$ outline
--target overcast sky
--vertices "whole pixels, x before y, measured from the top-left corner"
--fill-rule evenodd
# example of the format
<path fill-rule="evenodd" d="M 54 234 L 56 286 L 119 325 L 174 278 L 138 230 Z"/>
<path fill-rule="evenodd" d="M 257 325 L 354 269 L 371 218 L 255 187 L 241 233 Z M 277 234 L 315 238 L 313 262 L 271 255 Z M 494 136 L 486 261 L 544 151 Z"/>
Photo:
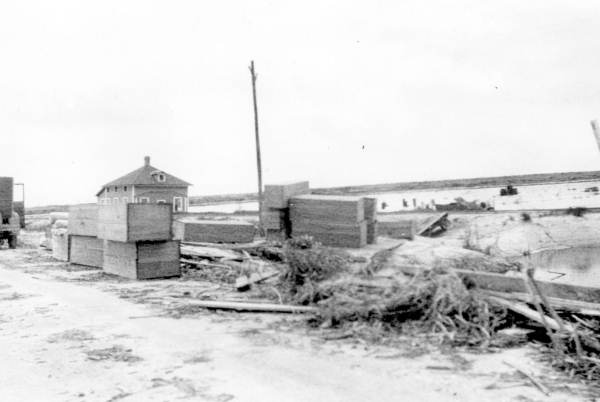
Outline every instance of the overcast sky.
<path fill-rule="evenodd" d="M 0 116 L 1 140 L 0 174 L 26 183 L 28 205 L 90 202 L 101 185 L 142 165 L 144 155 L 151 155 L 153 165 L 194 184 L 191 195 L 256 191 L 256 177 L 249 62 L 253 58 L 256 64 L 265 183 L 307 178 L 314 187 L 545 172 L 600 169 L 600 159 L 589 121 L 600 116 L 600 2 L 596 1 L 315 1 L 80 1 L 0 1 Z"/>

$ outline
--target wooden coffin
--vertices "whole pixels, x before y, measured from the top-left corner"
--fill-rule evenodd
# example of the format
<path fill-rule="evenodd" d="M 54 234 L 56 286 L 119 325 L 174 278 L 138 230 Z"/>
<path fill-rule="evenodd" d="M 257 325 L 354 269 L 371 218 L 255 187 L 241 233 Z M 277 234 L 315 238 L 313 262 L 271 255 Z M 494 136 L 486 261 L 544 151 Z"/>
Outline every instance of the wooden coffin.
<path fill-rule="evenodd" d="M 290 198 L 298 195 L 307 194 L 310 192 L 309 187 L 309 181 L 302 181 L 300 182 L 294 182 L 278 184 L 271 184 L 265 185 L 263 196 L 264 203 L 264 207 L 269 208 L 275 208 L 280 209 L 288 207 L 288 203 Z"/>
<path fill-rule="evenodd" d="M 190 242 L 225 243 L 249 243 L 254 241 L 255 231 L 255 226 L 251 223 L 239 221 L 230 221 L 186 220 L 184 221 L 177 221 L 174 225 L 175 238 Z"/>
<path fill-rule="evenodd" d="M 81 205 L 74 205 L 69 208 L 68 225 L 69 234 L 80 236 L 98 236 L 98 210 L 99 206 L 96 204 L 83 204 Z"/>
<path fill-rule="evenodd" d="M 70 235 L 70 239 L 69 260 L 71 263 L 93 267 L 102 268 L 103 266 L 103 240 L 93 236 L 88 236 Z"/>
<path fill-rule="evenodd" d="M 290 199 L 290 218 L 293 226 L 294 222 L 301 218 L 317 221 L 321 220 L 331 222 L 350 224 L 363 222 L 364 218 L 364 199 L 360 197 L 344 196 L 308 195 L 302 195 Z"/>
<path fill-rule="evenodd" d="M 125 242 L 146 241 L 162 241 L 171 240 L 172 236 L 171 230 L 172 220 L 172 208 L 171 204 L 142 204 L 128 203 L 130 204 L 100 205 L 98 208 L 98 237 L 105 240 Z"/>
<path fill-rule="evenodd" d="M 132 279 L 149 279 L 180 276 L 180 254 L 178 241 L 143 241 L 126 243 L 110 241 L 104 241 L 103 270 L 107 273 L 116 275 Z"/>

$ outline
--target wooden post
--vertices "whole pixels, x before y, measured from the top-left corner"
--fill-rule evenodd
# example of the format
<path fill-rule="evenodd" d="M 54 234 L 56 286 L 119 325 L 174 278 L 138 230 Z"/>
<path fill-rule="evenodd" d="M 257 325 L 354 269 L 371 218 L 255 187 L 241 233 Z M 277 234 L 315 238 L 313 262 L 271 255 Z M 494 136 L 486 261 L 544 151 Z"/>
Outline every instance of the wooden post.
<path fill-rule="evenodd" d="M 263 218 L 262 214 L 263 210 L 263 198 L 262 171 L 261 158 L 259 134 L 258 113 L 257 106 L 256 87 L 256 83 L 257 75 L 254 68 L 254 61 L 251 61 L 249 68 L 251 73 L 252 87 L 253 100 L 254 116 L 255 136 L 256 150 L 257 166 L 258 176 L 258 195 L 259 217 L 259 230 L 262 236 L 263 232 Z"/>
<path fill-rule="evenodd" d="M 590 123 L 598 146 L 600 150 L 600 126 L 597 120 L 592 120 Z"/>

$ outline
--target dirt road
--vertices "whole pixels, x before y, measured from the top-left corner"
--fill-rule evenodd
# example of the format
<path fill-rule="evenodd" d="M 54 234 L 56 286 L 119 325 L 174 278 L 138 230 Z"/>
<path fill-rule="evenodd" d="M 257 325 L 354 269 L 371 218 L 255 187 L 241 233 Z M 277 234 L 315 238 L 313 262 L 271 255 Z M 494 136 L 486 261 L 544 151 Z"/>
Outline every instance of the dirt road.
<path fill-rule="evenodd" d="M 2 401 L 161 401 L 184 400 L 213 401 L 435 401 L 443 400 L 476 401 L 589 400 L 573 384 L 569 385 L 557 374 L 534 361 L 537 352 L 523 348 L 482 355 L 429 353 L 418 356 L 410 349 L 376 347 L 346 340 L 328 341 L 287 325 L 279 316 L 253 315 L 251 321 L 236 314 L 214 314 L 182 319 L 154 317 L 152 308 L 125 300 L 91 286 L 53 280 L 42 275 L 22 270 L 9 259 L 0 256 L 0 365 L 0 391 Z M 548 398 L 502 361 L 509 361 L 531 370 L 551 387 L 553 394 Z M 2 253 L 20 253 L 5 249 Z"/>

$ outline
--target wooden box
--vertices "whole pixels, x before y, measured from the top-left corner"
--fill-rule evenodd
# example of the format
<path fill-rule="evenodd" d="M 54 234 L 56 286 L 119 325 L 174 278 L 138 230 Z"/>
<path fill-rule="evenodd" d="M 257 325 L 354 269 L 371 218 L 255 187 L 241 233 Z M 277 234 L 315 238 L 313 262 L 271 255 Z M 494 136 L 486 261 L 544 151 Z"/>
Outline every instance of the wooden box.
<path fill-rule="evenodd" d="M 149 279 L 180 276 L 180 253 L 178 241 L 143 241 L 126 243 L 110 241 L 106 240 L 104 244 L 103 270 L 108 273 L 132 279 Z"/>
<path fill-rule="evenodd" d="M 364 199 L 360 197 L 344 196 L 310 195 L 304 195 L 290 198 L 290 218 L 293 226 L 296 220 L 304 218 L 315 221 L 323 221 L 350 224 L 362 222 L 364 219 Z"/>
<path fill-rule="evenodd" d="M 103 268 L 103 240 L 93 236 L 89 236 L 69 235 L 70 239 L 69 260 L 71 263 L 99 268 Z"/>
<path fill-rule="evenodd" d="M 295 182 L 276 184 L 271 184 L 265 185 L 263 196 L 264 203 L 264 207 L 269 208 L 275 208 L 279 209 L 288 207 L 288 202 L 290 198 L 298 195 L 307 194 L 310 192 L 309 187 L 309 181 L 302 181 L 300 182 Z"/>
<path fill-rule="evenodd" d="M 171 240 L 172 236 L 171 230 L 172 220 L 172 208 L 171 204 L 141 204 L 130 203 L 126 204 L 106 205 L 99 206 L 98 213 L 98 238 L 106 240 L 125 242 L 146 241 L 162 241 Z"/>
<path fill-rule="evenodd" d="M 195 242 L 220 243 L 249 243 L 254 241 L 255 231 L 255 226 L 251 223 L 239 221 L 220 221 L 198 220 L 183 220 L 175 222 L 174 227 L 175 238 L 182 239 L 182 241 Z"/>
<path fill-rule="evenodd" d="M 52 251 L 52 257 L 57 260 L 67 262 L 69 259 L 69 238 L 68 233 L 66 229 L 51 229 L 50 234 L 50 239 Z"/>
<path fill-rule="evenodd" d="M 69 207 L 68 226 L 69 234 L 80 236 L 98 236 L 98 210 L 99 206 L 96 204 L 82 204 Z"/>

